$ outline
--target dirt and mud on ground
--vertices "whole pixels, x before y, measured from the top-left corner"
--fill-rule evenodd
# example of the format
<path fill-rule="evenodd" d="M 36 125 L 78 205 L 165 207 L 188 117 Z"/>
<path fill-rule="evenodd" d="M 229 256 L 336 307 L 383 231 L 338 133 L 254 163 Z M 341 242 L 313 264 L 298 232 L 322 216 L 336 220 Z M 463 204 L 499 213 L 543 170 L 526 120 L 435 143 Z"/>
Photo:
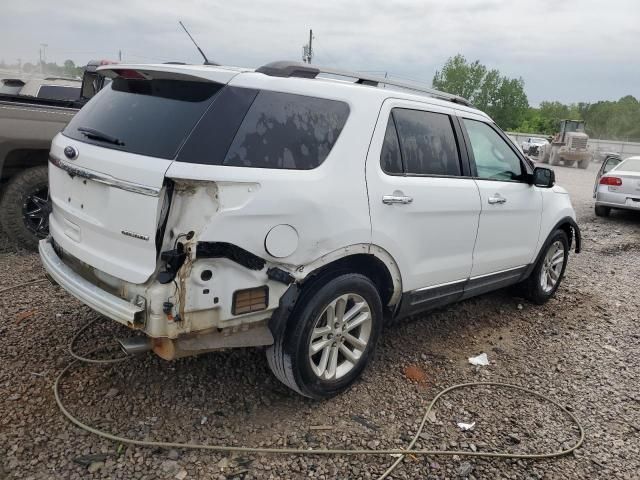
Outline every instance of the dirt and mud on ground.
<path fill-rule="evenodd" d="M 441 457 L 409 457 L 392 478 L 607 478 L 640 478 L 640 214 L 614 213 L 607 219 L 594 218 L 591 197 L 596 165 L 587 171 L 556 167 L 558 182 L 570 190 L 584 235 L 584 253 L 571 256 L 565 280 L 555 298 L 543 307 L 532 305 L 501 290 L 388 328 L 363 379 L 350 391 L 330 401 L 316 402 L 298 396 L 278 383 L 270 373 L 262 352 L 249 349 L 210 354 L 168 363 L 150 355 L 108 367 L 90 366 L 75 370 L 62 387 L 66 404 L 83 420 L 108 431 L 134 438 L 254 446 L 317 448 L 391 448 L 407 446 L 430 399 L 444 387 L 467 381 L 494 381 L 518 384 L 545 393 L 572 409 L 586 429 L 586 443 L 572 456 L 547 461 L 499 460 Z M 45 283 L 0 295 L 0 478 L 69 478 L 174 479 L 197 478 L 377 478 L 394 459 L 390 457 L 300 457 L 281 455 L 230 455 L 196 451 L 155 449 L 122 445 L 98 438 L 71 425 L 57 410 L 51 386 L 56 375 L 71 360 L 66 348 L 71 336 L 94 315 L 61 290 Z M 512 392 L 480 388 L 453 392 L 438 405 L 416 447 L 459 449 L 473 451 L 546 452 L 569 446 L 576 440 L 576 430 L 567 419 L 545 404 Z M 6 245 L 0 254 L 0 285 L 7 286 L 43 276 L 37 255 L 13 251 Z M 128 332 L 111 321 L 97 326 L 79 343 L 86 351 Z M 487 367 L 471 367 L 466 358 L 485 352 L 491 362 Z M 459 432 L 456 422 L 477 422 L 472 432 Z M 426 374 L 420 383 L 411 381 L 416 372 Z"/>

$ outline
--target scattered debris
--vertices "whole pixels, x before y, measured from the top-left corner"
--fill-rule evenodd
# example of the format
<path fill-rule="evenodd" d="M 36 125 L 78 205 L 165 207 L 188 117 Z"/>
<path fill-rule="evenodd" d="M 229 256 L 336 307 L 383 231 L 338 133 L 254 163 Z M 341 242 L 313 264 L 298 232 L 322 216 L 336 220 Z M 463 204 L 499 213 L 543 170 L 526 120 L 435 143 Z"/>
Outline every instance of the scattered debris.
<path fill-rule="evenodd" d="M 88 472 L 91 473 L 95 473 L 101 469 L 105 464 L 101 461 L 96 461 L 98 462 L 92 462 L 87 468 Z"/>
<path fill-rule="evenodd" d="M 112 398 L 118 395 L 119 391 L 118 389 L 114 388 L 110 388 L 108 392 L 105 394 L 105 398 Z"/>
<path fill-rule="evenodd" d="M 458 472 L 459 477 L 468 477 L 472 472 L 474 468 L 474 466 L 468 462 L 465 462 L 460 465 Z"/>
<path fill-rule="evenodd" d="M 208 418 L 207 416 L 203 416 L 200 421 L 200 425 L 205 425 L 203 424 L 207 423 Z"/>
<path fill-rule="evenodd" d="M 434 410 L 430 410 L 427 415 L 427 420 L 431 423 L 436 423 L 437 419 L 436 418 L 436 414 Z"/>
<path fill-rule="evenodd" d="M 459 422 L 458 421 L 457 426 L 463 431 L 469 431 L 473 430 L 474 426 L 475 426 L 476 422 L 469 423 Z"/>
<path fill-rule="evenodd" d="M 309 427 L 309 430 L 313 430 L 311 431 L 318 430 L 332 430 L 333 428 L 333 426 L 327 425 L 313 425 Z"/>
<path fill-rule="evenodd" d="M 186 477 L 188 473 L 186 469 L 182 468 L 175 476 L 174 478 L 178 480 L 184 480 Z"/>
<path fill-rule="evenodd" d="M 511 442 L 515 444 L 519 444 L 521 442 L 520 438 L 517 434 L 513 433 L 509 433 L 511 434 L 508 434 L 508 437 Z"/>
<path fill-rule="evenodd" d="M 37 310 L 30 310 L 26 311 L 23 311 L 19 313 L 16 317 L 16 322 L 19 323 L 24 320 L 32 316 L 37 313 Z"/>
<path fill-rule="evenodd" d="M 474 357 L 469 357 L 468 360 L 471 365 L 482 366 L 486 366 L 490 364 L 486 353 L 481 353 L 481 354 Z"/>
<path fill-rule="evenodd" d="M 103 462 L 108 458 L 108 454 L 88 454 L 90 455 L 85 455 L 74 458 L 73 462 L 82 466 L 87 467 L 94 463 Z"/>
<path fill-rule="evenodd" d="M 410 365 L 404 368 L 404 375 L 411 381 L 418 383 L 426 383 L 426 373 L 419 367 L 415 365 Z"/>
<path fill-rule="evenodd" d="M 375 424 L 369 420 L 361 416 L 353 414 L 350 418 L 363 426 L 372 430 L 377 431 L 379 430 L 379 427 Z"/>

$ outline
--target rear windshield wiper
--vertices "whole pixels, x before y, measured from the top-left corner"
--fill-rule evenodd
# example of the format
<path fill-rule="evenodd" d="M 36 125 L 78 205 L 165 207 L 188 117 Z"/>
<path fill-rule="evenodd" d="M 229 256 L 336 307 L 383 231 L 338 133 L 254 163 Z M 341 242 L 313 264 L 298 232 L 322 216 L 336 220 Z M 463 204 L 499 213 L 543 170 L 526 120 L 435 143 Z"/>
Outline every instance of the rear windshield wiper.
<path fill-rule="evenodd" d="M 77 130 L 89 138 L 104 141 L 115 145 L 122 146 L 126 145 L 122 141 L 115 137 L 99 131 L 95 129 L 87 127 L 78 127 Z"/>

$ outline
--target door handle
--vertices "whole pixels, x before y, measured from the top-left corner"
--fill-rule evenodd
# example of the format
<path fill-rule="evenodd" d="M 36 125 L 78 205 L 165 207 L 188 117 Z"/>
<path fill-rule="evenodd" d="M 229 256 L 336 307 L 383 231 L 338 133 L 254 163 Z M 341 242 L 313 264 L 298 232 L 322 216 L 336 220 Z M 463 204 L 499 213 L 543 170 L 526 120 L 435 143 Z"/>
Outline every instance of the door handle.
<path fill-rule="evenodd" d="M 413 202 L 413 198 L 409 196 L 399 195 L 384 195 L 382 198 L 382 202 L 387 205 L 394 204 L 409 204 Z"/>
<path fill-rule="evenodd" d="M 502 204 L 506 203 L 507 199 L 498 194 L 494 194 L 494 195 L 489 197 L 488 199 L 488 203 L 491 204 Z"/>

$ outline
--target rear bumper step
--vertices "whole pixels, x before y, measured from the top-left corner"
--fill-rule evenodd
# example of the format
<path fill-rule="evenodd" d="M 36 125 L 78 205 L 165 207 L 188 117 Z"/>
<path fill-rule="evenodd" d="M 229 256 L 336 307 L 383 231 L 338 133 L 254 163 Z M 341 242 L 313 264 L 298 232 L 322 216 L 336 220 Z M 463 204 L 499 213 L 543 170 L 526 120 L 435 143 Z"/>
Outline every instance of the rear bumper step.
<path fill-rule="evenodd" d="M 107 292 L 94 285 L 75 272 L 62 261 L 55 251 L 50 238 L 39 241 L 39 252 L 42 263 L 49 276 L 57 283 L 79 300 L 94 310 L 110 318 L 126 325 L 131 326 L 142 321 L 145 311 L 140 307 Z"/>

